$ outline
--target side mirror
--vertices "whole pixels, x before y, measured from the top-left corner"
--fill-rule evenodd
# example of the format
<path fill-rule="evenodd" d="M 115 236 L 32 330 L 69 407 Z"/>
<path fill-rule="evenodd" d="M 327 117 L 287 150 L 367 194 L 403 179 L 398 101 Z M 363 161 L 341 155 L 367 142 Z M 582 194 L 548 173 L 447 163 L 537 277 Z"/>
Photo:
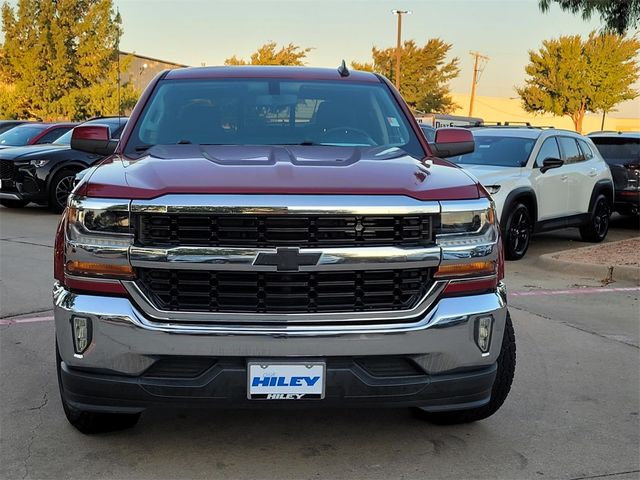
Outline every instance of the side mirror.
<path fill-rule="evenodd" d="M 544 173 L 549 170 L 552 169 L 561 167 L 564 163 L 564 161 L 560 159 L 554 158 L 546 158 L 543 162 L 543 164 L 539 172 Z"/>
<path fill-rule="evenodd" d="M 431 145 L 435 155 L 444 158 L 462 155 L 473 152 L 475 148 L 474 138 L 470 130 L 462 128 L 441 128 L 436 130 L 435 135 L 435 142 Z"/>
<path fill-rule="evenodd" d="M 111 140 L 110 128 L 106 125 L 93 124 L 91 125 L 81 125 L 73 129 L 70 145 L 72 149 L 100 155 L 108 155 L 114 153 L 118 140 Z"/>

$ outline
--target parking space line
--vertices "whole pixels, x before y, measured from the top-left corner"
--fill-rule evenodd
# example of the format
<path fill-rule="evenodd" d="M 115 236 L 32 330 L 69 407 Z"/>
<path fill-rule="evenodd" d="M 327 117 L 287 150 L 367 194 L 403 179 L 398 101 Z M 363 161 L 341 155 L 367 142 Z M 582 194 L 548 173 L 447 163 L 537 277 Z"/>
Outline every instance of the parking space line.
<path fill-rule="evenodd" d="M 40 317 L 18 318 L 10 318 L 0 319 L 0 325 L 9 325 L 26 323 L 30 323 L 45 322 L 54 320 L 54 316 L 42 316 Z"/>

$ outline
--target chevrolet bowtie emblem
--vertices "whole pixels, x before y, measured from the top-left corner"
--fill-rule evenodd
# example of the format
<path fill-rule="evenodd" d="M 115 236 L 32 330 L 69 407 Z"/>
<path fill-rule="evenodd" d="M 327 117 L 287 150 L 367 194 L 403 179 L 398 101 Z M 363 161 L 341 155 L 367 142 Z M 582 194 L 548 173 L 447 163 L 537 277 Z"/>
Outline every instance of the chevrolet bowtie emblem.
<path fill-rule="evenodd" d="M 301 266 L 309 266 L 316 265 L 321 257 L 321 253 L 300 253 L 299 248 L 286 247 L 276 248 L 276 253 L 272 253 L 260 252 L 256 257 L 253 265 L 270 266 L 275 266 L 277 271 L 299 271 Z"/>

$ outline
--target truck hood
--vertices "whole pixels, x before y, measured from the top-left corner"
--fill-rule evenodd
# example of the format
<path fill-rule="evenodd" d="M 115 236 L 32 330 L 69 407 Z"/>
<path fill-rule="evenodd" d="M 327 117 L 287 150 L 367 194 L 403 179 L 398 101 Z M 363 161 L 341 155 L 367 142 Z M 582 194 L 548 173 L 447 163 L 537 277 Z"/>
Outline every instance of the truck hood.
<path fill-rule="evenodd" d="M 106 159 L 78 186 L 77 194 L 96 197 L 113 198 L 149 199 L 166 194 L 336 194 L 403 195 L 423 200 L 470 199 L 479 197 L 478 185 L 468 174 L 447 162 L 439 159 L 418 160 L 395 148 L 377 148 L 314 146 L 217 146 L 176 145 L 152 147 L 138 160 L 116 154 Z"/>
<path fill-rule="evenodd" d="M 492 185 L 500 185 L 506 182 L 514 180 L 522 175 L 522 168 L 518 167 L 500 167 L 502 166 L 460 164 L 461 167 L 479 181 L 483 186 Z"/>

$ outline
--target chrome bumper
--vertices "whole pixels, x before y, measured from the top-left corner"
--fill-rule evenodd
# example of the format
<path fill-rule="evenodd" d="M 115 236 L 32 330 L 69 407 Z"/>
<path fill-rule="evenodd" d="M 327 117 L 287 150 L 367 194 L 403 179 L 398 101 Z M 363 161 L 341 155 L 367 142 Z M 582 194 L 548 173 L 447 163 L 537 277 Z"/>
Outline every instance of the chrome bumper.
<path fill-rule="evenodd" d="M 54 308 L 57 340 L 62 360 L 70 367 L 97 369 L 123 375 L 140 375 L 161 355 L 260 358 L 357 356 L 380 355 L 410 355 L 427 373 L 436 374 L 458 369 L 469 369 L 492 365 L 498 358 L 506 320 L 506 299 L 502 290 L 497 293 L 439 299 L 431 309 L 412 323 L 394 324 L 377 324 L 358 330 L 341 329 L 338 325 L 330 329 L 324 328 L 285 326 L 242 326 L 158 322 L 147 317 L 126 298 L 71 293 L 58 283 L 54 288 Z M 92 339 L 89 348 L 81 355 L 74 353 L 71 321 L 74 316 L 86 317 L 91 321 Z M 494 317 L 489 351 L 483 354 L 475 342 L 475 317 L 488 314 Z"/>

